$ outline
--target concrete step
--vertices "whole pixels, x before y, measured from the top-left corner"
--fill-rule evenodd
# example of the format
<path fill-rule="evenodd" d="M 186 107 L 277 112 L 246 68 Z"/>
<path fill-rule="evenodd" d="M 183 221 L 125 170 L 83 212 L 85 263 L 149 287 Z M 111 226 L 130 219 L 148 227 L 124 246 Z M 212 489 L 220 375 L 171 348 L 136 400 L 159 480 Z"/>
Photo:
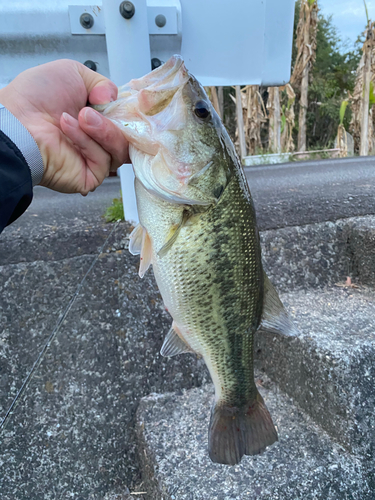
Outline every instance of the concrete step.
<path fill-rule="evenodd" d="M 203 384 L 205 370 L 200 368 L 202 361 L 190 356 L 171 359 L 162 358 L 159 353 L 165 335 L 172 321 L 162 306 L 151 272 L 141 281 L 137 275 L 139 258 L 117 249 L 125 234 L 115 233 L 84 283 L 75 302 L 46 353 L 31 382 L 9 419 L 7 426 L 0 434 L 0 500 L 52 500 L 72 498 L 90 500 L 127 500 L 126 490 L 141 492 L 143 488 L 137 488 L 139 469 L 135 451 L 133 423 L 139 398 L 153 392 L 174 391 Z M 29 262 L 0 266 L 0 423 L 4 417 L 59 319 L 93 261 L 93 254 L 58 260 Z M 134 499 L 142 500 L 142 495 L 134 495 Z"/>
<path fill-rule="evenodd" d="M 374 415 L 375 399 L 375 292 L 367 287 L 351 288 L 339 283 L 338 286 L 321 290 L 302 290 L 281 294 L 284 304 L 290 312 L 301 334 L 296 337 L 288 337 L 271 333 L 261 332 L 257 334 L 255 351 L 257 367 L 265 372 L 288 394 L 323 428 L 341 444 L 348 449 L 360 454 L 372 464 L 374 460 L 375 440 L 375 419 Z"/>
<path fill-rule="evenodd" d="M 139 398 L 153 392 L 174 391 L 203 384 L 207 376 L 203 362 L 190 355 L 166 359 L 160 357 L 159 350 L 172 321 L 163 306 L 151 272 L 141 281 L 137 276 L 139 259 L 122 250 L 127 247 L 128 224 L 120 224 L 98 260 L 12 417 L 0 441 L 0 500 L 55 498 L 67 497 L 112 500 L 127 491 L 146 491 L 138 482 L 139 466 L 136 458 L 133 425 Z M 344 300 L 344 289 L 332 287 L 348 275 L 373 286 L 372 268 L 372 217 L 263 231 L 261 235 L 267 270 L 278 288 L 285 292 L 283 298 L 299 324 L 301 335 L 298 339 L 282 339 L 264 335 L 257 355 L 259 364 L 318 422 L 349 450 L 365 450 L 368 469 L 371 462 L 373 391 L 372 341 L 368 335 L 373 326 L 372 295 L 371 289 L 347 290 L 348 298 Z M 0 286 L 2 293 L 0 304 L 0 419 L 4 416 L 56 323 L 112 227 L 97 219 L 104 210 L 104 200 L 119 195 L 103 193 L 103 206 L 91 206 L 88 214 L 78 213 L 76 204 L 46 198 L 36 212 L 34 202 L 26 214 L 2 233 L 0 245 Z M 331 291 L 337 298 L 334 311 L 326 307 L 325 314 L 332 323 L 318 323 L 318 317 Z M 264 478 L 265 488 L 271 488 L 266 475 L 255 469 L 255 476 Z M 353 308 L 348 308 L 349 295 L 354 295 Z M 356 299 L 367 295 L 367 305 Z M 334 353 L 331 370 L 327 357 Z M 288 495 L 292 488 L 286 480 L 285 487 Z M 213 499 L 203 491 L 201 498 Z M 345 341 L 341 337 L 350 340 L 345 352 Z M 207 424 L 201 438 L 206 439 Z M 359 481 L 352 483 L 356 492 Z M 358 475 L 364 466 L 359 464 Z"/>
<path fill-rule="evenodd" d="M 267 273 L 280 290 L 290 291 L 292 289 L 321 288 L 333 284 L 350 276 L 354 282 L 375 286 L 375 216 L 367 216 L 312 224 L 268 230 L 260 233 L 261 238 L 263 259 Z"/>
<path fill-rule="evenodd" d="M 283 394 L 264 377 L 260 390 L 271 413 L 279 433 L 279 441 L 261 455 L 253 457 L 244 457 L 238 466 L 229 466 L 214 464 L 209 459 L 207 449 L 207 438 L 210 410 L 213 399 L 213 389 L 211 385 L 185 391 L 180 395 L 172 393 L 162 395 L 153 394 L 141 400 L 137 413 L 138 453 L 143 466 L 143 486 L 150 500 L 311 500 L 369 500 L 374 498 L 375 490 L 371 488 L 369 473 L 359 457 L 351 455 L 340 446 L 336 444 Z"/>

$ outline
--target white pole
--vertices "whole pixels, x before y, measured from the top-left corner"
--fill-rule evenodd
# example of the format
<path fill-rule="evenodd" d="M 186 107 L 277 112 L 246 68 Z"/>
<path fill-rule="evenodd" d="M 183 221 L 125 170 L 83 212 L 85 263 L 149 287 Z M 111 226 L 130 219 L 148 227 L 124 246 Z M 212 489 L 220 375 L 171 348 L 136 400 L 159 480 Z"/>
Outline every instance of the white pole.
<path fill-rule="evenodd" d="M 103 0 L 103 6 L 110 76 L 116 85 L 121 86 L 133 78 L 138 78 L 151 71 L 151 62 L 149 38 L 146 0 L 131 0 L 134 7 L 134 15 L 128 19 L 124 18 L 120 12 L 121 0 Z M 139 222 L 134 189 L 134 174 L 131 165 L 123 165 L 119 170 L 120 176 L 125 219 L 133 224 Z"/>

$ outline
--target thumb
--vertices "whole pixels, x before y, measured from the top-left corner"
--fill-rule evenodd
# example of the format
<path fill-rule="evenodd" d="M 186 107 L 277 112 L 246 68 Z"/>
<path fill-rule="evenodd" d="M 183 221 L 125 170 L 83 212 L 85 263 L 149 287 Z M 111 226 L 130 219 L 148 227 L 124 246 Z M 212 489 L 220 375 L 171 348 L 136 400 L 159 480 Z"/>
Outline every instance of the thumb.
<path fill-rule="evenodd" d="M 82 64 L 79 64 L 79 71 L 87 90 L 88 95 L 88 99 L 91 104 L 104 104 L 112 101 L 117 99 L 118 92 L 118 88 L 112 81 L 105 77 L 91 70 Z"/>

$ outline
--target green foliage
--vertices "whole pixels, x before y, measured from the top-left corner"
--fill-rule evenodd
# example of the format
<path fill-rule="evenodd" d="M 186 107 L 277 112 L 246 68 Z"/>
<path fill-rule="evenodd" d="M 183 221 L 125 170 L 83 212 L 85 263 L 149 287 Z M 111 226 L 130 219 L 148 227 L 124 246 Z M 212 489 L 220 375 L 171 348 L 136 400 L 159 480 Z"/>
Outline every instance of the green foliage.
<path fill-rule="evenodd" d="M 105 220 L 107 223 L 111 222 L 115 222 L 119 220 L 124 220 L 124 211 L 123 206 L 122 197 L 113 199 L 112 205 L 107 208 L 104 215 Z"/>
<path fill-rule="evenodd" d="M 333 146 L 340 118 L 340 110 L 342 103 L 354 89 L 356 70 L 360 57 L 359 45 L 348 50 L 347 45 L 342 40 L 333 24 L 331 15 L 327 18 L 320 14 L 318 24 L 316 60 L 311 73 L 311 82 L 309 86 L 307 118 L 307 137 L 308 149 L 321 149 Z M 344 115 L 343 122 L 344 127 L 348 129 L 351 117 L 350 108 Z"/>
<path fill-rule="evenodd" d="M 375 104 L 374 87 L 374 85 L 372 81 L 370 81 L 369 98 L 369 109 L 371 109 L 372 105 Z"/>
<path fill-rule="evenodd" d="M 367 5 L 365 0 L 363 0 L 366 14 L 367 21 L 367 25 L 368 25 L 370 21 L 368 11 Z"/>
<path fill-rule="evenodd" d="M 282 134 L 284 131 L 286 124 L 285 107 L 285 105 L 282 106 L 281 122 L 281 126 L 280 133 Z"/>
<path fill-rule="evenodd" d="M 340 107 L 340 125 L 342 125 L 344 120 L 346 109 L 348 104 L 348 100 L 343 100 Z"/>

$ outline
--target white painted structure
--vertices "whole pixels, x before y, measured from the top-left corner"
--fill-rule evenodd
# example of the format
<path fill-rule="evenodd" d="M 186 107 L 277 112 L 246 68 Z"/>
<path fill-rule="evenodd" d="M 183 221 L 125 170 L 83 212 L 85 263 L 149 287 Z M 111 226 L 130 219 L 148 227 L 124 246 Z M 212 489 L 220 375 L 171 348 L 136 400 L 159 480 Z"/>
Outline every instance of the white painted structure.
<path fill-rule="evenodd" d="M 141 76 L 150 71 L 152 57 L 164 62 L 176 52 L 183 56 L 187 67 L 203 85 L 236 85 L 255 84 L 271 86 L 284 84 L 289 80 L 290 72 L 294 10 L 294 0 L 132 0 L 136 13 L 129 19 L 125 19 L 120 13 L 121 0 L 102 0 L 102 4 L 90 5 L 84 0 L 1 0 L 0 5 L 0 87 L 5 85 L 24 69 L 56 59 L 68 57 L 82 62 L 93 61 L 97 67 L 97 71 L 109 77 L 118 85 L 124 84 L 132 78 Z M 126 218 L 133 221 L 137 218 L 131 178 L 132 172 L 129 167 L 121 167 L 122 188 Z M 84 13 L 92 15 L 93 25 L 88 29 L 84 28 L 79 21 Z M 162 26 L 156 22 L 157 16 L 164 16 Z"/>

